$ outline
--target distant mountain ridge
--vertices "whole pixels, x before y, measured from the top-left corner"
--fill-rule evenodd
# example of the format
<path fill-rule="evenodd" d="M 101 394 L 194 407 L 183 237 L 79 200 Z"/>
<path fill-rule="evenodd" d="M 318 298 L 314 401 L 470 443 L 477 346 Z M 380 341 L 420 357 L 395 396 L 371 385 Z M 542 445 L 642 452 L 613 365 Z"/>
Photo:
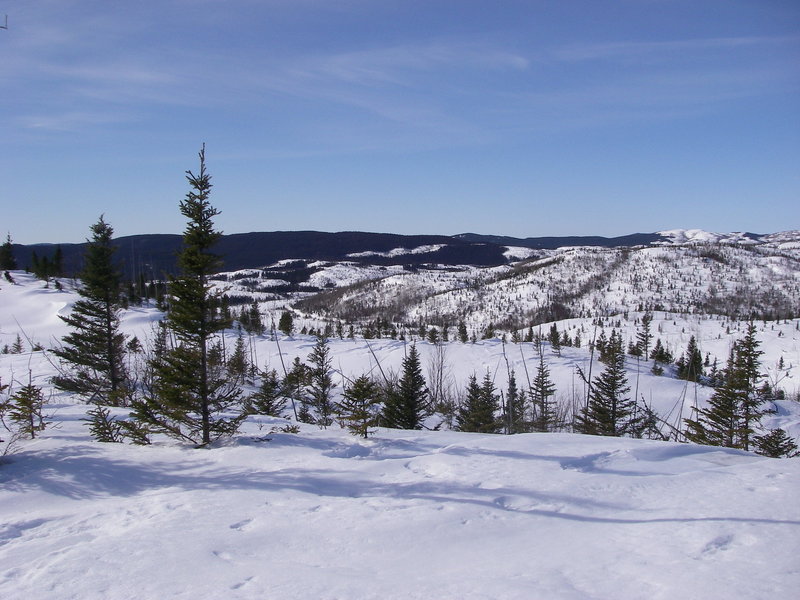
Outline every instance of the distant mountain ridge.
<path fill-rule="evenodd" d="M 498 266 L 509 262 L 507 247 L 517 247 L 543 251 L 574 246 L 591 246 L 607 248 L 695 243 L 800 244 L 800 232 L 794 231 L 765 235 L 746 233 L 716 234 L 697 229 L 678 229 L 653 233 L 638 233 L 616 237 L 588 236 L 556 236 L 519 238 L 507 236 L 466 233 L 453 236 L 439 235 L 408 235 L 362 232 L 274 231 L 223 235 L 215 252 L 223 257 L 223 271 L 263 267 L 283 260 L 296 259 L 311 261 L 349 261 L 363 264 L 416 266 L 426 264 L 486 266 Z M 145 234 L 116 238 L 117 256 L 126 276 L 142 274 L 155 279 L 176 271 L 176 255 L 181 248 L 182 236 L 177 234 Z M 70 276 L 81 270 L 85 243 L 77 244 L 60 244 L 65 272 Z M 30 267 L 33 251 L 39 256 L 52 256 L 56 244 L 15 245 L 13 250 L 21 268 Z"/>

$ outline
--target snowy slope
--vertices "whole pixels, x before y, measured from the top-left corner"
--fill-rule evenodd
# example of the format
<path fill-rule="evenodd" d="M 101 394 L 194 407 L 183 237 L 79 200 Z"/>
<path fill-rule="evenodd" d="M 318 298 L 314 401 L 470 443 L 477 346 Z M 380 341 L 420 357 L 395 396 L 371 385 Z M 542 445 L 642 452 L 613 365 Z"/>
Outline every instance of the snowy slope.
<path fill-rule="evenodd" d="M 491 322 L 496 329 L 509 334 L 535 324 L 571 317 L 595 318 L 643 310 L 746 317 L 752 314 L 770 319 L 800 316 L 800 256 L 787 251 L 759 246 L 738 246 L 722 244 L 700 244 L 684 246 L 643 247 L 634 249 L 574 248 L 548 252 L 548 257 L 492 268 L 422 268 L 411 271 L 399 271 L 379 277 L 365 271 L 363 283 L 352 285 L 360 267 L 349 277 L 347 287 L 332 285 L 337 289 L 299 302 L 299 309 L 320 320 L 337 319 L 359 323 L 381 318 L 412 327 L 421 322 L 429 325 L 454 327 L 462 319 L 479 338 Z"/>
<path fill-rule="evenodd" d="M 738 452 L 678 444 L 560 434 L 497 436 L 452 433 L 382 431 L 365 442 L 339 431 L 305 427 L 299 435 L 269 434 L 254 421 L 226 447 L 204 451 L 165 445 L 138 447 L 90 442 L 80 424 L 80 406 L 57 407 L 61 428 L 30 444 L 0 469 L 0 595 L 5 598 L 76 600 L 266 598 L 349 599 L 587 599 L 761 598 L 792 597 L 800 581 L 796 560 L 800 530 L 800 459 L 774 460 Z"/>
<path fill-rule="evenodd" d="M 0 378 L 17 386 L 32 378 L 48 392 L 51 427 L 37 440 L 23 442 L 0 466 L 0 598 L 35 600 L 279 598 L 324 599 L 635 599 L 792 597 L 800 582 L 797 558 L 800 529 L 800 459 L 771 460 L 748 453 L 674 443 L 561 434 L 481 435 L 444 431 L 406 432 L 381 429 L 369 440 L 355 439 L 336 426 L 324 431 L 305 425 L 297 435 L 270 432 L 286 421 L 252 416 L 239 436 L 212 450 L 195 450 L 163 439 L 147 447 L 92 442 L 82 421 L 87 408 L 67 395 L 53 393 L 47 379 L 55 372 L 47 352 L 31 351 L 29 340 L 48 349 L 64 331 L 59 318 L 77 297 L 73 291 L 51 289 L 21 273 L 13 273 L 19 285 L 0 285 L 0 345 L 12 344 L 18 332 L 24 332 L 24 354 L 0 354 Z M 510 364 L 522 381 L 526 362 L 534 363 L 531 344 L 504 344 L 495 339 L 472 344 L 446 343 L 447 375 L 460 387 L 471 373 L 490 370 L 501 388 Z M 406 347 L 400 340 L 331 340 L 337 383 L 368 370 L 398 368 Z M 661 414 L 673 419 L 708 397 L 708 389 L 648 373 L 647 363 L 628 362 L 630 382 Z M 695 331 L 704 347 L 731 343 L 722 333 L 731 322 L 657 313 L 653 329 L 676 344 Z M 309 353 L 314 339 L 298 335 L 274 340 L 268 335 L 248 339 L 259 367 L 276 367 Z M 546 354 L 563 402 L 581 394 L 574 367 L 588 368 L 587 349 L 565 348 L 560 356 Z M 766 362 L 800 354 L 796 322 L 759 324 Z M 146 341 L 159 314 L 150 307 L 124 312 L 123 330 Z M 770 423 L 800 436 L 800 404 L 786 400 Z M 426 366 L 435 352 L 433 344 L 418 342 Z M 558 324 L 572 332 L 589 323 L 578 319 Z"/>

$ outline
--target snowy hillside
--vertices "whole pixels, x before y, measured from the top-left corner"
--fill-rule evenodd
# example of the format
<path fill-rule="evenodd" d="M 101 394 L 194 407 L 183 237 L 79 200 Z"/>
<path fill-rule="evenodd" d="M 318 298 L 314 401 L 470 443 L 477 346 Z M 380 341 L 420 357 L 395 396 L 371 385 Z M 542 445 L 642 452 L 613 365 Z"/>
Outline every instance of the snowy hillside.
<path fill-rule="evenodd" d="M 489 268 L 428 266 L 411 270 L 394 267 L 381 271 L 362 265 L 349 265 L 347 278 L 328 277 L 326 290 L 309 288 L 304 300 L 296 304 L 299 311 L 322 320 L 339 320 L 358 324 L 380 319 L 414 328 L 419 324 L 439 327 L 454 327 L 463 320 L 474 335 L 482 337 L 489 325 L 508 335 L 535 325 L 572 317 L 594 318 L 647 310 L 747 318 L 782 319 L 800 316 L 800 252 L 784 239 L 768 245 L 742 245 L 716 242 L 615 249 L 593 248 L 566 248 L 548 252 L 545 258 L 523 260 L 509 265 Z M 321 267 L 324 273 L 335 266 Z"/>
<path fill-rule="evenodd" d="M 597 437 L 566 433 L 485 435 L 450 432 L 444 415 L 432 415 L 426 424 L 441 431 L 378 430 L 370 440 L 356 439 L 336 425 L 326 430 L 302 424 L 298 434 L 279 432 L 289 419 L 249 416 L 240 434 L 210 450 L 198 450 L 161 438 L 149 447 L 92 442 L 85 422 L 87 406 L 49 384 L 57 368 L 50 351 L 67 331 L 61 319 L 77 299 L 71 280 L 57 288 L 15 271 L 15 285 L 0 283 L 1 380 L 15 390 L 31 381 L 45 389 L 49 427 L 37 439 L 21 441 L 0 466 L 0 597 L 29 599 L 218 598 L 390 598 L 707 599 L 791 597 L 800 583 L 796 560 L 800 530 L 800 458 L 773 460 L 745 452 L 671 442 Z M 574 300 L 586 314 L 556 321 L 559 330 L 583 342 L 580 347 L 544 348 L 560 408 L 567 413 L 586 397 L 579 371 L 599 373 L 603 365 L 592 360 L 587 341 L 614 330 L 633 340 L 649 296 L 690 304 L 724 280 L 727 292 L 760 294 L 775 287 L 774 297 L 797 299 L 796 257 L 732 247 L 714 249 L 724 260 L 702 255 L 706 250 L 679 246 L 628 251 L 573 249 L 554 252 L 549 258 L 508 267 L 412 270 L 326 262 L 306 264 L 312 285 L 329 289 L 340 306 L 392 305 L 411 321 L 437 319 L 451 310 L 477 330 L 517 309 L 533 310 L 546 290 L 586 290 Z M 429 382 L 438 373 L 443 388 L 459 397 L 470 375 L 489 373 L 499 391 L 505 389 L 510 371 L 524 387 L 535 369 L 535 345 L 492 339 L 431 344 L 409 326 L 406 340 L 331 337 L 335 392 L 359 374 L 396 373 L 414 337 Z M 763 422 L 800 438 L 800 318 L 756 322 L 765 379 L 786 392 Z M 630 393 L 657 412 L 666 437 L 711 396 L 712 388 L 674 378 L 674 365 L 659 376 L 652 373 L 652 361 L 626 357 Z M 716 314 L 654 311 L 652 333 L 676 356 L 694 335 L 704 355 L 724 361 L 734 340 L 744 334 L 743 322 Z M 245 336 L 248 354 L 259 368 L 280 371 L 296 357 L 305 362 L 315 343 L 312 336 L 268 334 Z M 249 293 L 275 322 L 287 303 L 286 294 L 271 293 L 263 269 L 223 275 L 214 283 L 229 294 Z M 152 305 L 123 310 L 122 330 L 148 346 L 161 313 Z M 322 327 L 328 315 L 296 312 L 296 327 Z M 290 262 L 273 267 L 271 275 L 293 277 Z M 232 349 L 239 334 L 230 329 L 224 341 Z M 311 292 L 291 292 L 289 297 L 314 296 Z M 661 291 L 663 280 L 680 275 Z"/>

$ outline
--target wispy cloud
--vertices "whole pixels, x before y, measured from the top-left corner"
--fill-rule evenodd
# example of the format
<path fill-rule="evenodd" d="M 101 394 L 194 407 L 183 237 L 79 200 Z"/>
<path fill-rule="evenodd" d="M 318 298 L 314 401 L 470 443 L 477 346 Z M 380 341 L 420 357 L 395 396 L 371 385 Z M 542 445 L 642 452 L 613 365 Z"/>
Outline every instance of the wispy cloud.
<path fill-rule="evenodd" d="M 600 43 L 571 44 L 556 48 L 550 54 L 552 58 L 563 61 L 572 62 L 612 59 L 639 60 L 651 60 L 655 57 L 660 57 L 666 60 L 673 60 L 676 54 L 683 54 L 689 57 L 697 58 L 706 53 L 722 50 L 728 52 L 737 50 L 749 50 L 755 48 L 797 46 L 800 41 L 799 36 L 776 36 L 772 37 L 744 36 L 742 37 L 727 37 L 654 41 L 631 41 Z"/>
<path fill-rule="evenodd" d="M 103 113 L 98 111 L 88 112 L 79 112 L 71 111 L 69 112 L 19 116 L 16 120 L 23 128 L 46 132 L 73 132 L 100 125 L 105 125 L 130 121 L 134 118 L 126 113 L 115 112 L 111 113 Z"/>

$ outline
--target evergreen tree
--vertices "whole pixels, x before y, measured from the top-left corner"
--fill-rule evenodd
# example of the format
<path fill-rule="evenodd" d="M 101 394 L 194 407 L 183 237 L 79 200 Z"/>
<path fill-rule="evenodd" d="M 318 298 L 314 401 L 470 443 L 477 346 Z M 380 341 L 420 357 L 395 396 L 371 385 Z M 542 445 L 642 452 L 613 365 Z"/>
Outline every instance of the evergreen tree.
<path fill-rule="evenodd" d="M 777 428 L 764 435 L 755 438 L 756 450 L 759 454 L 773 458 L 790 458 L 800 456 L 796 442 L 781 428 Z"/>
<path fill-rule="evenodd" d="M 111 414 L 110 410 L 104 406 L 97 405 L 88 411 L 86 421 L 93 438 L 97 441 L 107 443 L 118 443 L 123 441 L 123 428 L 121 422 L 115 419 Z"/>
<path fill-rule="evenodd" d="M 309 374 L 310 368 L 302 362 L 299 357 L 295 357 L 292 363 L 292 367 L 286 374 L 283 383 L 283 388 L 288 396 L 292 399 L 293 405 L 296 411 L 298 403 L 300 407 L 297 413 L 298 421 L 305 423 L 313 423 L 314 420 L 310 410 L 310 401 L 305 392 L 306 387 L 310 379 Z"/>
<path fill-rule="evenodd" d="M 467 330 L 466 325 L 464 321 L 459 321 L 457 328 L 458 330 L 458 338 L 461 343 L 467 343 L 469 339 Z"/>
<path fill-rule="evenodd" d="M 677 374 L 679 378 L 690 381 L 697 382 L 703 375 L 703 358 L 698 346 L 694 335 L 692 335 L 688 343 L 686 353 L 680 357 L 677 363 L 678 370 Z"/>
<path fill-rule="evenodd" d="M 283 311 L 279 319 L 278 328 L 284 335 L 289 336 L 293 335 L 294 327 L 294 320 L 291 312 L 287 310 Z"/>
<path fill-rule="evenodd" d="M 14 255 L 12 242 L 10 234 L 8 232 L 6 241 L 0 248 L 0 270 L 7 271 L 17 269 L 17 263 Z"/>
<path fill-rule="evenodd" d="M 43 415 L 44 397 L 41 389 L 30 382 L 12 395 L 5 407 L 10 421 L 14 423 L 19 434 L 35 439 L 37 433 L 45 429 L 47 424 Z"/>
<path fill-rule="evenodd" d="M 610 358 L 603 372 L 594 379 L 591 389 L 587 406 L 582 409 L 580 414 L 577 418 L 576 429 L 582 433 L 595 435 L 614 436 L 633 435 L 639 428 L 639 424 L 635 414 L 635 401 L 626 396 L 630 391 L 624 364 L 625 357 L 620 348 L 614 356 Z"/>
<path fill-rule="evenodd" d="M 308 358 L 309 366 L 307 392 L 311 403 L 317 414 L 317 423 L 324 428 L 332 424 L 332 413 L 333 407 L 332 398 L 334 385 L 332 374 L 332 359 L 330 355 L 330 349 L 327 338 L 323 336 L 318 336 L 316 344 Z"/>
<path fill-rule="evenodd" d="M 285 391 L 276 370 L 272 369 L 261 374 L 261 382 L 257 391 L 250 395 L 247 399 L 246 404 L 249 413 L 279 417 L 286 406 L 286 402 Z"/>
<path fill-rule="evenodd" d="M 745 337 L 735 343 L 729 357 L 727 367 L 723 374 L 723 380 L 709 400 L 708 407 L 696 409 L 696 419 L 686 419 L 686 438 L 690 441 L 702 444 L 738 448 L 750 451 L 756 438 L 755 433 L 760 425 L 760 421 L 764 413 L 762 407 L 766 400 L 759 390 L 758 383 L 761 377 L 759 358 L 761 354 L 754 324 L 750 322 Z"/>
<path fill-rule="evenodd" d="M 101 218 L 91 227 L 92 237 L 88 242 L 84 258 L 84 268 L 80 275 L 82 284 L 77 291 L 81 297 L 74 305 L 70 315 L 60 317 L 72 330 L 62 339 L 62 346 L 53 351 L 65 364 L 63 372 L 53 378 L 54 385 L 62 390 L 74 393 L 95 404 L 119 406 L 125 404 L 128 394 L 128 375 L 125 368 L 125 336 L 119 331 L 119 314 L 121 310 L 120 289 L 120 276 L 112 261 L 116 249 L 112 244 L 113 228 Z"/>
<path fill-rule="evenodd" d="M 759 348 L 760 344 L 756 337 L 756 327 L 751 320 L 746 329 L 745 336 L 735 344 L 736 354 L 736 369 L 742 388 L 742 393 L 740 434 L 743 450 L 750 450 L 751 448 L 756 429 L 759 425 L 764 412 L 763 406 L 766 402 L 769 394 L 764 394 L 759 387 L 759 382 L 763 376 L 760 367 L 760 356 L 764 354 Z"/>
<path fill-rule="evenodd" d="M 496 416 L 498 408 L 498 397 L 495 392 L 495 388 L 488 370 L 480 386 L 474 374 L 470 376 L 465 399 L 461 404 L 456 415 L 457 430 L 467 432 L 492 433 L 499 433 L 502 424 Z"/>
<path fill-rule="evenodd" d="M 187 170 L 187 178 L 191 189 L 180 205 L 181 212 L 188 220 L 178 261 L 182 274 L 169 283 L 170 300 L 166 323 L 177 342 L 152 364 L 154 374 L 152 387 L 142 403 L 136 407 L 135 416 L 143 421 L 151 430 L 205 446 L 213 440 L 236 432 L 247 412 L 241 410 L 231 417 L 230 411 L 240 404 L 241 389 L 226 376 L 224 362 L 212 354 L 212 338 L 229 325 L 217 312 L 219 304 L 209 285 L 209 277 L 220 265 L 220 258 L 210 251 L 222 234 L 214 229 L 213 218 L 220 213 L 209 202 L 211 178 L 206 172 L 204 145 L 199 154 L 200 169 L 197 175 Z"/>
<path fill-rule="evenodd" d="M 647 312 L 641 317 L 641 325 L 637 333 L 637 346 L 640 352 L 640 355 L 647 358 L 649 354 L 649 349 L 653 336 L 651 330 L 651 325 L 653 317 L 651 313 Z"/>
<path fill-rule="evenodd" d="M 247 309 L 243 309 L 240 319 L 240 323 L 242 327 L 248 334 L 255 335 L 262 335 L 266 329 L 259 308 L 257 301 L 255 299 Z"/>
<path fill-rule="evenodd" d="M 375 383 L 365 375 L 361 375 L 349 386 L 344 389 L 342 398 L 335 406 L 335 411 L 342 424 L 354 435 L 360 436 L 366 439 L 373 432 L 379 418 L 377 407 L 381 400 L 378 387 Z"/>
<path fill-rule="evenodd" d="M 688 441 L 706 445 L 730 447 L 735 448 L 740 446 L 738 434 L 739 430 L 739 417 L 741 398 L 741 392 L 738 378 L 735 372 L 735 350 L 732 350 L 723 378 L 723 383 L 717 387 L 708 402 L 708 408 L 696 408 L 696 419 L 685 419 L 686 427 L 685 435 Z"/>
<path fill-rule="evenodd" d="M 544 355 L 540 348 L 539 357 L 539 362 L 535 376 L 531 384 L 530 394 L 533 411 L 532 430 L 540 432 L 553 431 L 557 425 L 556 420 L 554 397 L 556 388 L 551 379 L 549 369 L 544 359 Z"/>
<path fill-rule="evenodd" d="M 650 353 L 649 358 L 660 364 L 671 364 L 674 359 L 671 354 L 663 345 L 660 338 L 657 338 L 653 349 Z"/>
<path fill-rule="evenodd" d="M 611 364 L 617 360 L 619 355 L 623 354 L 623 344 L 622 335 L 614 329 L 606 341 L 603 331 L 597 343 L 597 347 L 599 354 L 599 360 L 605 364 Z"/>
<path fill-rule="evenodd" d="M 508 387 L 506 393 L 505 403 L 507 431 L 510 434 L 522 433 L 527 431 L 527 424 L 525 418 L 525 403 L 526 397 L 524 392 L 518 389 L 514 370 L 512 369 L 509 374 Z"/>
<path fill-rule="evenodd" d="M 52 261 L 52 270 L 51 275 L 55 277 L 59 277 L 63 276 L 64 272 L 63 263 L 63 253 L 62 249 L 59 244 L 55 249 Z"/>
<path fill-rule="evenodd" d="M 229 375 L 236 383 L 240 385 L 244 383 L 250 368 L 249 359 L 246 350 L 243 336 L 240 334 L 237 338 L 233 352 L 227 360 L 227 370 Z"/>
<path fill-rule="evenodd" d="M 383 417 L 383 422 L 386 427 L 401 429 L 422 429 L 425 417 L 429 414 L 428 393 L 425 380 L 423 376 L 418 353 L 415 344 L 412 344 L 408 353 L 404 358 L 402 364 L 402 374 L 397 385 L 392 385 L 387 389 Z"/>
<path fill-rule="evenodd" d="M 559 332 L 555 323 L 553 323 L 550 329 L 548 337 L 548 341 L 550 342 L 553 353 L 557 356 L 561 357 L 561 341 Z"/>

